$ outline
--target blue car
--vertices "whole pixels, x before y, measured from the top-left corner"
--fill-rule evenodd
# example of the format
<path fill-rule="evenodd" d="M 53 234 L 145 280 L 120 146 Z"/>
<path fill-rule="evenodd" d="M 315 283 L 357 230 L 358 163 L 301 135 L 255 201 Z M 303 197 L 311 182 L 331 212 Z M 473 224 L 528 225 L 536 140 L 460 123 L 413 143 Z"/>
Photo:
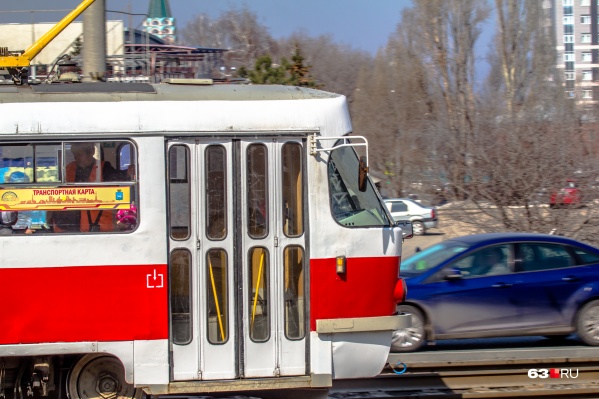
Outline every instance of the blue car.
<path fill-rule="evenodd" d="M 432 246 L 402 261 L 401 274 L 408 288 L 406 301 L 398 306 L 398 311 L 412 314 L 412 328 L 394 331 L 392 352 L 416 351 L 428 342 L 445 339 L 480 338 L 535 335 L 562 339 L 574 332 L 587 345 L 599 345 L 599 249 L 575 240 L 559 236 L 527 233 L 493 233 L 473 235 L 447 240 Z"/>

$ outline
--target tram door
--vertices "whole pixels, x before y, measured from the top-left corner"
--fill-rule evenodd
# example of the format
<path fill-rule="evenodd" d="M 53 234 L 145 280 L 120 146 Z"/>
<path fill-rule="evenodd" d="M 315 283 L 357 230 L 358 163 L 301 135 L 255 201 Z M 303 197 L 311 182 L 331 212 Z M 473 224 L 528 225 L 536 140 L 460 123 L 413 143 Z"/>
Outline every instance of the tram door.
<path fill-rule="evenodd" d="M 251 378 L 306 374 L 306 292 L 304 286 L 306 260 L 305 247 L 306 227 L 304 215 L 304 144 L 301 140 L 268 138 L 264 140 L 246 140 L 174 141 L 169 144 L 170 259 L 169 269 L 171 325 L 172 380 Z"/>

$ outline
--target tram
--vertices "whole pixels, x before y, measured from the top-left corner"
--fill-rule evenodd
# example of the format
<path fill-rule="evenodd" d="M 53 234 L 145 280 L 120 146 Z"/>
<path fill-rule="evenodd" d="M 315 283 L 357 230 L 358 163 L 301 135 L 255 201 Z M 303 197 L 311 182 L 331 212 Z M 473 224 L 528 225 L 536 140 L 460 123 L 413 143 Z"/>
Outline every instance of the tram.
<path fill-rule="evenodd" d="M 60 398 L 133 398 L 145 395 L 191 395 L 264 390 L 325 390 L 337 380 L 377 376 L 387 361 L 392 331 L 409 326 L 409 315 L 396 315 L 396 304 L 405 299 L 405 286 L 399 276 L 402 239 L 407 232 L 393 222 L 354 147 L 367 147 L 365 140 L 348 136 L 353 130 L 344 96 L 300 87 L 214 84 L 209 81 L 173 80 L 163 83 L 74 83 L 26 84 L 0 86 L 0 334 L 0 397 L 21 399 L 26 396 Z"/>

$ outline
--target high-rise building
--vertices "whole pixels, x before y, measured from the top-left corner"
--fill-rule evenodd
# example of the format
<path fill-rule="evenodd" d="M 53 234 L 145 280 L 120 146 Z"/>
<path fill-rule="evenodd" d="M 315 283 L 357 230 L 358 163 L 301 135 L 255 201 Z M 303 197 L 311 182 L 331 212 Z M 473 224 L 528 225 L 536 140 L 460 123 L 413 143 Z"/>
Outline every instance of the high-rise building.
<path fill-rule="evenodd" d="M 545 8 L 552 7 L 553 22 L 555 29 L 558 58 L 558 67 L 563 69 L 567 97 L 577 100 L 582 105 L 591 105 L 599 103 L 599 0 L 553 0 L 549 1 L 545 0 Z"/>
<path fill-rule="evenodd" d="M 150 3 L 147 17 L 144 26 L 146 31 L 162 39 L 167 44 L 174 44 L 176 41 L 176 31 L 175 20 L 172 16 L 168 0 L 150 0 Z"/>

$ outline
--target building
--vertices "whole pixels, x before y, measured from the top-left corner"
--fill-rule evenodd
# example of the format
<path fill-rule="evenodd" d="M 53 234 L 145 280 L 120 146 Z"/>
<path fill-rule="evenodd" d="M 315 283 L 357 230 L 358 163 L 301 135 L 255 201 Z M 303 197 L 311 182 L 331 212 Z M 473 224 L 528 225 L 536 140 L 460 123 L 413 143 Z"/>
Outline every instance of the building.
<path fill-rule="evenodd" d="M 576 99 L 582 106 L 589 106 L 596 105 L 599 101 L 599 0 L 544 0 L 544 8 L 552 8 L 552 14 L 558 54 L 558 68 L 563 69 L 566 92 L 569 98 Z"/>
<path fill-rule="evenodd" d="M 106 80 L 113 81 L 142 82 L 159 82 L 169 78 L 211 78 L 217 80 L 226 80 L 220 70 L 226 65 L 225 55 L 229 50 L 176 45 L 175 20 L 171 15 L 168 0 L 151 0 L 148 14 L 144 24 L 144 30 L 126 28 L 122 20 L 106 20 Z M 30 79 L 44 79 L 55 72 L 53 65 L 65 54 L 69 54 L 82 68 L 84 61 L 80 50 L 85 45 L 82 22 L 74 21 L 40 52 L 32 61 L 29 75 Z M 12 51 L 26 50 L 45 33 L 53 27 L 56 23 L 36 23 L 32 24 L 0 24 L 0 34 L 2 45 Z M 0 72 L 0 83 L 4 75 L 6 81 L 11 80 Z"/>
<path fill-rule="evenodd" d="M 69 25 L 32 60 L 30 71 L 30 77 L 34 78 L 38 75 L 46 75 L 53 64 L 64 54 L 72 54 L 74 57 L 77 52 L 77 44 L 82 39 L 83 33 L 83 23 L 79 21 L 74 21 Z M 23 51 L 27 49 L 36 41 L 54 26 L 56 23 L 45 23 L 25 24 L 16 23 L 14 24 L 4 24 L 0 25 L 0 36 L 2 39 L 2 45 L 12 51 Z M 123 21 L 112 21 L 106 21 L 106 51 L 108 56 L 118 56 L 122 57 L 124 54 L 124 28 Z"/>
<path fill-rule="evenodd" d="M 175 20 L 172 16 L 168 0 L 150 0 L 149 10 L 146 19 L 144 23 L 145 31 L 163 40 L 165 44 L 171 45 L 176 43 L 176 31 Z"/>

